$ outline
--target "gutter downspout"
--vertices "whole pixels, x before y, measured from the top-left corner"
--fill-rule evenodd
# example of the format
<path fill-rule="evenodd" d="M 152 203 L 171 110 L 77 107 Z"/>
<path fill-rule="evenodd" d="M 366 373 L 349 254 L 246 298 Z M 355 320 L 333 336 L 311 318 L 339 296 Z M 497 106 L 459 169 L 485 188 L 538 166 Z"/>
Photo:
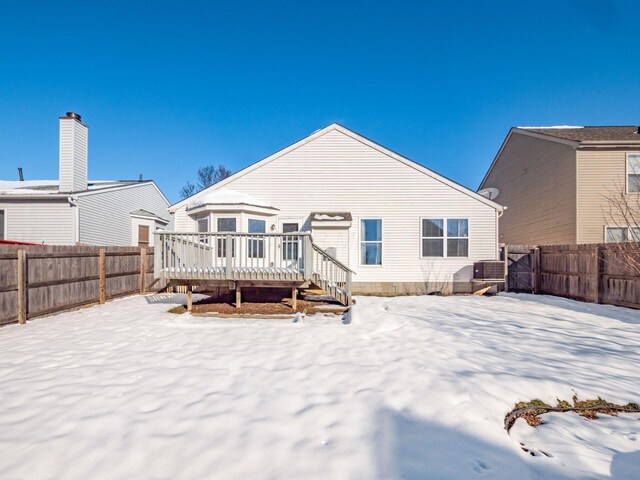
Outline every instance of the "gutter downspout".
<path fill-rule="evenodd" d="M 500 247 L 499 226 L 499 220 L 504 213 L 504 211 L 508 208 L 504 205 L 502 210 L 496 210 L 496 246 L 498 246 L 498 250 L 496 252 L 496 258 L 498 261 L 500 257 L 499 253 L 500 251 Z"/>
<path fill-rule="evenodd" d="M 77 244 L 79 243 L 79 216 L 78 197 L 74 195 L 70 195 L 68 198 L 69 205 L 74 208 L 74 243 Z"/>

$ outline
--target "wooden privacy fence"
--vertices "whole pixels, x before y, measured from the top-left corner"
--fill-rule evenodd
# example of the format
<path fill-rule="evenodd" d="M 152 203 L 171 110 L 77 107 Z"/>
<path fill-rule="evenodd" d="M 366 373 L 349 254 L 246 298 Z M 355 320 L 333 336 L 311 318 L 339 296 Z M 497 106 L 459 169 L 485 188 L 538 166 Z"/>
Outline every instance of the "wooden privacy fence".
<path fill-rule="evenodd" d="M 153 249 L 130 247 L 49 246 L 0 245 L 0 325 L 17 322 L 23 323 L 32 318 L 86 305 L 102 303 L 109 299 L 130 294 L 159 290 L 165 284 L 153 279 Z"/>
<path fill-rule="evenodd" d="M 635 266 L 640 265 L 640 244 L 598 244 L 535 246 L 505 246 L 504 255 L 510 259 L 506 290 L 561 296 L 587 302 L 609 304 L 634 308 L 640 308 L 640 276 Z"/>

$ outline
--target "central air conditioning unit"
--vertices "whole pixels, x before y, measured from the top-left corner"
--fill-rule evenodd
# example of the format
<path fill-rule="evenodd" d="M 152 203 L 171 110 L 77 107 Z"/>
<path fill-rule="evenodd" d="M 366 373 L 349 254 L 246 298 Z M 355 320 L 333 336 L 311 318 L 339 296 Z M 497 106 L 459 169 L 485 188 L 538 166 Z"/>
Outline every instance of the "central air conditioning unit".
<path fill-rule="evenodd" d="M 473 280 L 481 280 L 504 281 L 505 275 L 505 265 L 504 261 L 489 260 L 485 261 L 474 262 L 474 271 Z"/>

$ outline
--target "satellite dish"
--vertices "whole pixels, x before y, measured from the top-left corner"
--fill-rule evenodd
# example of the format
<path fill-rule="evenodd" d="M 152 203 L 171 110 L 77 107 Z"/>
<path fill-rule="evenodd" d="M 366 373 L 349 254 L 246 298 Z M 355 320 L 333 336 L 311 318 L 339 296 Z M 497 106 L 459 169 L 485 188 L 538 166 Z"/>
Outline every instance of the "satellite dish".
<path fill-rule="evenodd" d="M 479 194 L 491 200 L 495 199 L 499 194 L 499 190 L 498 189 L 493 187 L 489 187 L 478 191 L 478 195 Z"/>

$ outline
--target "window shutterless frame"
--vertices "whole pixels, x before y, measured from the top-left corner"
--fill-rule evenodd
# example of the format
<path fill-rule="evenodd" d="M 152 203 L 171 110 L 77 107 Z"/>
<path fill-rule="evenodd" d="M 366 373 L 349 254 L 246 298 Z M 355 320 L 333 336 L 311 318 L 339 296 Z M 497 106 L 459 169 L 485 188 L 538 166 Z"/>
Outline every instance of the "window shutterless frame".
<path fill-rule="evenodd" d="M 215 216 L 215 220 L 216 232 L 221 233 L 237 233 L 238 217 L 234 216 L 227 216 L 221 215 L 219 216 Z M 217 257 L 222 258 L 226 257 L 226 237 L 219 236 L 217 239 Z M 235 258 L 235 238 L 231 238 L 231 256 Z"/>
<path fill-rule="evenodd" d="M 629 190 L 630 180 L 630 175 L 640 175 L 640 152 L 635 152 L 633 153 L 627 153 L 625 156 L 625 190 L 627 194 L 640 194 L 640 190 L 636 191 Z M 636 167 L 636 170 L 632 171 L 629 168 L 631 160 L 638 162 L 638 167 Z"/>
<path fill-rule="evenodd" d="M 629 242 L 640 241 L 640 226 L 631 226 L 605 225 L 604 228 L 604 243 L 614 243 Z M 609 241 L 609 233 L 613 234 L 614 230 L 618 230 L 622 234 L 620 240 L 615 240 Z"/>
<path fill-rule="evenodd" d="M 384 220 L 381 218 L 372 218 L 369 217 L 365 218 L 358 218 L 358 224 L 359 228 L 358 235 L 358 256 L 359 266 L 364 267 L 374 267 L 381 268 L 384 264 Z M 366 243 L 370 244 L 375 243 L 380 245 L 380 263 L 372 264 L 363 263 L 362 246 Z M 364 231 L 363 222 L 366 221 L 380 221 L 380 241 L 365 241 L 363 238 Z"/>
<path fill-rule="evenodd" d="M 419 218 L 419 230 L 418 234 L 419 238 L 418 253 L 419 259 L 423 260 L 427 259 L 466 258 L 470 258 L 472 254 L 471 241 L 471 237 L 472 223 L 470 218 L 460 217 L 448 217 L 424 216 Z M 443 224 L 443 237 L 423 237 L 423 220 L 442 220 Z M 443 256 L 423 256 L 423 239 L 442 240 L 443 244 Z M 448 236 L 448 220 L 465 220 L 467 223 L 467 237 L 452 237 Z M 467 256 L 450 256 L 448 250 L 448 246 L 447 244 L 449 239 L 454 240 L 467 240 Z"/>

